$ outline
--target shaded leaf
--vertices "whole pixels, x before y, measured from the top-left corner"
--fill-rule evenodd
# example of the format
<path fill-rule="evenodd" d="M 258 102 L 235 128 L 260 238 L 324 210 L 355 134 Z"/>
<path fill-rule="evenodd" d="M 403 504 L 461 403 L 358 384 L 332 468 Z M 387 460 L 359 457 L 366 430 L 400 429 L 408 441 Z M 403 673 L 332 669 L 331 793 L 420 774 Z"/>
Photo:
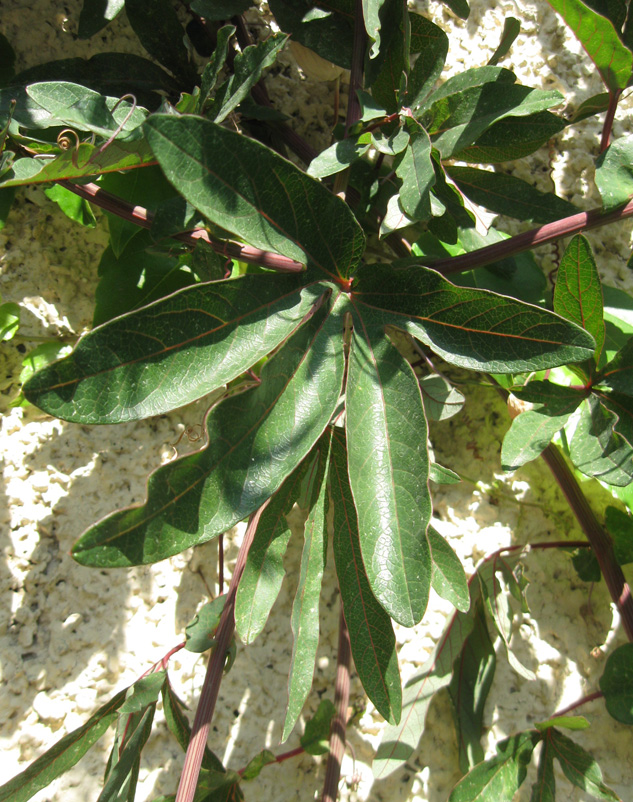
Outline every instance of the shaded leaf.
<path fill-rule="evenodd" d="M 609 211 L 630 200 L 633 195 L 633 135 L 617 138 L 605 151 L 600 154 L 596 162 L 595 180 L 602 199 L 603 210 Z"/>
<path fill-rule="evenodd" d="M 117 750 L 118 760 L 111 768 L 104 783 L 103 789 L 96 802 L 115 802 L 123 798 L 133 801 L 138 778 L 140 755 L 142 750 L 150 735 L 155 709 L 155 703 L 149 706 L 140 716 L 138 723 L 131 732 L 127 732 L 122 750 Z"/>
<path fill-rule="evenodd" d="M 599 384 L 605 384 L 613 390 L 624 394 L 628 396 L 633 396 L 633 337 L 631 337 L 610 362 L 605 367 L 598 378 Z"/>
<path fill-rule="evenodd" d="M 84 0 L 81 12 L 79 18 L 77 35 L 81 39 L 88 39 L 104 28 L 108 23 L 114 19 L 125 5 L 125 0 Z"/>
<path fill-rule="evenodd" d="M 550 742 L 552 751 L 568 780 L 574 785 L 584 790 L 596 798 L 615 802 L 619 802 L 620 798 L 603 783 L 601 770 L 595 760 L 581 747 L 556 729 L 552 728 L 545 732 L 544 739 Z"/>
<path fill-rule="evenodd" d="M 198 107 L 201 114 L 205 109 L 213 100 L 213 94 L 217 84 L 218 79 L 227 59 L 229 44 L 231 38 L 237 29 L 232 25 L 225 25 L 216 33 L 216 46 L 210 60 L 205 66 L 200 81 L 200 93 L 198 101 Z M 230 18 L 231 14 L 229 17 L 222 17 L 222 19 Z M 206 17 L 202 13 L 201 16 Z"/>
<path fill-rule="evenodd" d="M 402 697 L 395 638 L 390 618 L 376 600 L 371 590 L 363 562 L 356 514 L 348 476 L 347 463 L 348 457 L 342 433 L 335 429 L 333 434 L 329 477 L 331 498 L 334 509 L 333 549 L 336 569 L 355 667 L 366 693 L 378 711 L 385 719 L 394 723 L 400 719 Z"/>
<path fill-rule="evenodd" d="M 44 190 L 45 195 L 51 200 L 56 203 L 65 215 L 70 219 L 85 227 L 92 228 L 96 227 L 96 219 L 89 203 L 84 199 L 59 184 L 57 184 Z"/>
<path fill-rule="evenodd" d="M 213 21 L 218 20 L 224 20 L 236 15 L 241 14 L 252 5 L 252 0 L 194 0 L 191 4 L 191 10 L 198 14 L 205 19 Z"/>
<path fill-rule="evenodd" d="M 577 123 L 591 116 L 605 112 L 608 108 L 609 104 L 609 93 L 600 93 L 589 98 L 582 102 L 572 113 L 569 119 L 569 123 Z"/>
<path fill-rule="evenodd" d="M 406 626 L 412 626 L 420 621 L 427 606 L 431 576 L 431 562 L 425 530 L 432 514 L 428 483 L 427 426 L 417 378 L 409 364 L 379 329 L 369 329 L 364 320 L 355 321 L 346 393 L 346 425 L 348 442 L 350 483 L 357 512 L 364 566 L 374 595 L 391 617 Z"/>
<path fill-rule="evenodd" d="M 215 635 L 226 600 L 226 593 L 204 604 L 185 628 L 185 648 L 192 652 L 201 653 L 215 646 Z"/>
<path fill-rule="evenodd" d="M 621 566 L 629 564 L 633 562 L 633 518 L 628 514 L 615 507 L 608 506 L 605 511 L 605 525 L 614 543 L 614 551 L 617 562 Z"/>
<path fill-rule="evenodd" d="M 628 643 L 619 647 L 611 653 L 607 659 L 604 671 L 600 679 L 600 688 L 604 696 L 607 710 L 614 719 L 624 724 L 633 725 L 633 644 Z"/>
<path fill-rule="evenodd" d="M 336 713 L 336 708 L 330 699 L 321 699 L 318 707 L 313 717 L 306 722 L 304 734 L 301 737 L 300 744 L 308 754 L 317 755 L 326 754 L 329 750 L 330 724 Z"/>
<path fill-rule="evenodd" d="M 250 391 L 228 398 L 209 412 L 205 423 L 210 436 L 206 448 L 164 465 L 151 475 L 148 485 L 148 502 L 114 513 L 89 529 L 73 547 L 73 557 L 83 564 L 117 566 L 154 562 L 221 534 L 263 504 L 292 472 L 310 450 L 327 425 L 340 396 L 344 365 L 341 336 L 342 322 L 338 314 L 330 315 L 321 310 L 302 326 L 262 368 L 260 384 Z M 309 395 L 302 391 L 307 382 L 314 390 Z"/>
<path fill-rule="evenodd" d="M 544 111 L 522 117 L 509 117 L 495 123 L 476 139 L 474 144 L 464 148 L 455 154 L 455 158 L 472 163 L 497 163 L 522 158 L 534 152 L 566 127 L 566 121 L 548 111 Z"/>
<path fill-rule="evenodd" d="M 369 132 L 361 135 L 349 137 L 335 143 L 313 159 L 308 169 L 308 174 L 316 178 L 321 178 L 338 173 L 347 167 L 369 150 L 372 137 Z"/>
<path fill-rule="evenodd" d="M 468 612 L 470 603 L 467 579 L 461 562 L 447 541 L 437 531 L 433 526 L 429 525 L 427 533 L 432 565 L 432 575 L 431 580 L 432 586 L 437 594 L 448 601 L 462 612 Z"/>
<path fill-rule="evenodd" d="M 504 21 L 504 26 L 499 44 L 495 51 L 489 60 L 487 65 L 496 65 L 500 60 L 506 56 L 520 31 L 520 21 L 512 17 L 506 17 Z"/>
<path fill-rule="evenodd" d="M 267 765 L 276 762 L 275 755 L 270 750 L 264 749 L 248 763 L 241 775 L 242 780 L 247 781 L 254 779 L 258 776 L 263 768 Z"/>
<path fill-rule="evenodd" d="M 256 247 L 274 251 L 297 260 L 314 264 L 331 277 L 347 276 L 359 260 L 364 248 L 364 235 L 348 206 L 321 184 L 264 146 L 202 118 L 191 116 L 154 115 L 146 121 L 146 132 L 152 148 L 167 177 L 183 196 L 213 222 L 241 237 Z"/>
<path fill-rule="evenodd" d="M 126 14 L 132 28 L 146 51 L 181 80 L 192 83 L 196 78 L 196 69 L 190 61 L 188 51 L 184 42 L 185 32 L 174 7 L 169 0 L 125 0 Z"/>
<path fill-rule="evenodd" d="M 608 484 L 619 486 L 627 486 L 633 478 L 633 450 L 628 442 L 613 431 L 618 417 L 605 407 L 593 394 L 582 404 L 580 416 L 570 446 L 570 457 L 575 466 L 584 474 L 598 478 Z"/>
<path fill-rule="evenodd" d="M 530 802 L 555 802 L 556 786 L 556 781 L 554 773 L 554 752 L 550 738 L 545 737 L 542 743 L 541 750 L 538 761 L 537 778 L 532 787 L 532 794 L 530 798 Z"/>
<path fill-rule="evenodd" d="M 420 14 L 410 14 L 411 34 L 411 51 L 418 54 L 409 74 L 407 85 L 406 103 L 414 110 L 425 98 L 434 87 L 443 69 L 448 50 L 448 37 L 442 29 Z"/>
<path fill-rule="evenodd" d="M 445 379 L 441 376 L 436 374 L 424 376 L 419 380 L 426 417 L 430 420 L 440 421 L 449 419 L 461 410 L 465 402 L 464 396 Z"/>
<path fill-rule="evenodd" d="M 399 194 L 400 206 L 411 220 L 427 220 L 431 215 L 431 201 L 429 193 L 436 180 L 435 173 L 431 159 L 431 144 L 428 134 L 423 130 L 414 133 L 396 170 L 397 176 L 403 181 Z"/>

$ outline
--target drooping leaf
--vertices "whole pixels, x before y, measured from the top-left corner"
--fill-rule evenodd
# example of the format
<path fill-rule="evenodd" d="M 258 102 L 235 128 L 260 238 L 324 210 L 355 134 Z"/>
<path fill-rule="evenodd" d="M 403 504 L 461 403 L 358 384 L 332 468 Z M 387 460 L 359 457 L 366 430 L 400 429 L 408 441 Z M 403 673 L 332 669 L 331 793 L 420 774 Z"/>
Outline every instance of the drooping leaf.
<path fill-rule="evenodd" d="M 390 265 L 374 265 L 359 268 L 352 296 L 361 307 L 363 316 L 373 315 L 385 322 L 403 329 L 424 343 L 450 363 L 469 369 L 499 373 L 514 372 L 528 372 L 586 359 L 596 350 L 593 338 L 577 326 L 550 312 L 489 292 L 458 287 L 434 271 L 420 266 L 407 264 L 394 270 Z"/>
<path fill-rule="evenodd" d="M 605 151 L 600 154 L 596 162 L 595 180 L 602 199 L 603 209 L 609 211 L 630 200 L 633 195 L 633 134 L 616 139 Z"/>
<path fill-rule="evenodd" d="M 79 18 L 77 35 L 81 39 L 88 39 L 104 28 L 108 23 L 114 19 L 125 5 L 125 0 L 84 0 L 81 12 Z"/>
<path fill-rule="evenodd" d="M 66 735 L 32 763 L 22 772 L 0 787 L 0 802 L 25 802 L 40 790 L 46 787 L 55 779 L 75 765 L 80 759 L 96 742 L 116 719 L 118 710 L 125 700 L 127 688 L 117 694 L 94 713 L 86 723 Z"/>
<path fill-rule="evenodd" d="M 460 769 L 464 774 L 484 759 L 484 751 L 480 741 L 482 736 L 484 707 L 493 681 L 496 664 L 496 654 L 489 635 L 483 603 L 479 602 L 474 613 L 474 628 L 467 638 L 455 662 L 452 679 L 448 689 L 452 701 L 458 740 Z"/>
<path fill-rule="evenodd" d="M 395 723 L 400 719 L 402 695 L 394 633 L 390 618 L 376 600 L 370 588 L 362 558 L 356 512 L 353 501 L 347 470 L 347 451 L 342 433 L 336 428 L 333 434 L 329 480 L 334 516 L 333 549 L 338 580 L 355 666 L 366 693 L 384 719 Z"/>
<path fill-rule="evenodd" d="M 342 349 L 342 321 L 337 313 L 328 314 L 327 306 L 313 315 L 262 368 L 260 385 L 249 391 L 229 398 L 211 410 L 206 419 L 209 443 L 204 449 L 162 466 L 148 480 L 148 500 L 145 504 L 114 513 L 89 529 L 74 546 L 73 557 L 82 564 L 117 566 L 154 562 L 217 536 L 251 513 L 269 498 L 308 453 L 329 422 L 340 396 L 344 363 Z M 303 392 L 307 381 L 312 388 L 311 394 Z"/>
<path fill-rule="evenodd" d="M 469 593 L 467 579 L 460 560 L 447 542 L 432 525 L 428 526 L 427 534 L 432 564 L 432 575 L 431 580 L 432 586 L 437 594 L 448 601 L 462 612 L 467 612 L 470 605 Z"/>
<path fill-rule="evenodd" d="M 450 794 L 448 802 L 477 802 L 481 800 L 511 800 L 525 779 L 528 765 L 535 747 L 541 739 L 541 734 L 534 730 L 529 730 L 503 740 L 496 745 L 497 755 L 477 765 L 458 783 Z"/>
<path fill-rule="evenodd" d="M 544 111 L 522 117 L 508 117 L 494 124 L 476 139 L 475 143 L 454 154 L 456 158 L 471 163 L 497 163 L 522 158 L 534 152 L 566 127 L 566 121 L 550 112 Z"/>
<path fill-rule="evenodd" d="M 633 337 L 631 337 L 610 362 L 605 367 L 598 378 L 599 384 L 605 384 L 613 390 L 628 396 L 633 396 Z"/>
<path fill-rule="evenodd" d="M 633 54 L 622 43 L 611 21 L 589 8 L 580 0 L 547 0 L 550 4 L 561 16 L 579 40 L 594 63 L 606 87 L 612 92 L 623 89 L 627 86 L 632 73 Z"/>
<path fill-rule="evenodd" d="M 264 146 L 202 118 L 191 116 L 154 115 L 146 121 L 146 131 L 151 146 L 166 176 L 183 196 L 213 222 L 238 235 L 256 247 L 274 251 L 299 261 L 314 264 L 332 278 L 349 275 L 362 255 L 365 237 L 348 206 L 317 181 Z"/>
<path fill-rule="evenodd" d="M 464 396 L 443 377 L 437 374 L 431 374 L 420 378 L 420 386 L 426 415 L 429 420 L 440 421 L 449 419 L 461 410 L 465 402 Z"/>
<path fill-rule="evenodd" d="M 217 90 L 214 99 L 205 109 L 205 116 L 219 124 L 224 121 L 231 112 L 249 95 L 251 90 L 261 77 L 263 70 L 273 64 L 278 54 L 287 42 L 288 36 L 281 34 L 276 34 L 257 44 L 249 46 L 235 56 L 232 74 Z"/>
<path fill-rule="evenodd" d="M 308 476 L 309 488 L 307 493 L 310 509 L 304 528 L 304 541 L 299 578 L 291 615 L 291 626 L 294 640 L 288 682 L 288 702 L 281 741 L 285 742 L 294 728 L 312 685 L 319 635 L 319 603 L 322 580 L 327 558 L 327 480 L 331 431 L 322 438 L 322 446 L 316 466 Z"/>
<path fill-rule="evenodd" d="M 33 377 L 25 387 L 25 395 L 33 404 L 58 417 L 84 423 L 101 423 L 143 418 L 182 406 L 231 381 L 276 347 L 298 327 L 325 289 L 317 285 L 301 290 L 301 279 L 295 276 L 276 277 L 272 282 L 269 275 L 247 275 L 240 278 L 189 288 L 95 329 L 80 340 L 72 354 Z M 235 347 L 239 331 L 240 347 Z"/>
<path fill-rule="evenodd" d="M 591 755 L 565 735 L 554 728 L 545 731 L 544 740 L 550 744 L 552 753 L 556 758 L 568 780 L 575 786 L 589 793 L 593 797 L 611 802 L 620 802 L 619 796 L 604 784 L 601 771 L 598 765 Z"/>
<path fill-rule="evenodd" d="M 468 198 L 489 210 L 522 220 L 528 220 L 538 223 L 547 223 L 574 214 L 579 211 L 574 205 L 551 193 L 542 192 L 526 182 L 514 176 L 481 170 L 475 168 L 450 166 L 446 168 L 449 175 Z"/>
<path fill-rule="evenodd" d="M 324 698 L 319 703 L 319 705 L 313 717 L 306 722 L 304 734 L 301 737 L 300 744 L 308 754 L 317 755 L 322 755 L 329 751 L 330 724 L 336 713 L 336 709 L 331 700 Z"/>
<path fill-rule="evenodd" d="M 421 620 L 427 605 L 431 579 L 431 562 L 426 532 L 431 513 L 428 479 L 427 426 L 418 382 L 409 364 L 391 344 L 380 329 L 369 329 L 364 319 L 355 323 L 350 355 L 346 397 L 346 423 L 348 443 L 350 483 L 357 512 L 364 566 L 374 595 L 391 617 L 406 626 L 413 626 Z"/>
<path fill-rule="evenodd" d="M 504 25 L 499 44 L 488 62 L 488 65 L 497 65 L 500 60 L 506 56 L 520 31 L 520 21 L 510 16 L 505 18 Z"/>
<path fill-rule="evenodd" d="M 610 715 L 619 722 L 629 725 L 633 724 L 633 644 L 628 643 L 619 647 L 610 654 L 607 660 L 604 671 L 599 683 L 605 699 L 605 704 Z"/>
<path fill-rule="evenodd" d="M 590 333 L 596 342 L 594 358 L 596 365 L 599 361 L 605 337 L 605 329 L 603 317 L 603 302 L 600 278 L 590 244 L 584 236 L 577 235 L 572 238 L 563 255 L 558 270 L 553 302 L 555 311 L 562 316 L 574 322 Z"/>
<path fill-rule="evenodd" d="M 582 405 L 579 420 L 570 444 L 570 457 L 575 466 L 584 474 L 595 477 L 609 484 L 622 487 L 628 485 L 633 478 L 633 449 L 627 441 L 614 431 L 618 416 L 607 409 L 593 393 Z"/>
<path fill-rule="evenodd" d="M 132 802 L 134 798 L 139 771 L 140 757 L 141 752 L 150 735 L 156 705 L 154 703 L 149 705 L 143 713 L 138 715 L 138 722 L 133 728 L 126 725 L 126 736 L 123 741 L 122 748 L 114 748 L 119 759 L 111 767 L 106 776 L 103 789 L 96 802 L 118 802 L 124 798 L 127 802 Z"/>
<path fill-rule="evenodd" d="M 565 424 L 569 418 L 582 402 L 587 394 L 582 390 L 554 384 L 546 381 L 534 381 L 515 391 L 519 399 L 535 403 L 533 408 L 522 412 L 513 420 L 510 429 L 504 437 L 501 455 L 501 462 L 504 470 L 515 470 L 522 465 L 538 457 L 551 441 L 554 436 Z"/>

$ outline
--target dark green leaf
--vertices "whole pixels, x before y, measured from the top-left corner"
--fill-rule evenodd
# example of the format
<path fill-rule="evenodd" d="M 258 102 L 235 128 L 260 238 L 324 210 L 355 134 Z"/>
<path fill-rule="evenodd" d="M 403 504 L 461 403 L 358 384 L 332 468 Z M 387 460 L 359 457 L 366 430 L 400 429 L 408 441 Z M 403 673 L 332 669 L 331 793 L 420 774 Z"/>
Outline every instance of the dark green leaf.
<path fill-rule="evenodd" d="M 155 704 L 166 680 L 166 675 L 165 671 L 156 671 L 136 681 L 128 690 L 125 701 L 119 711 L 119 716 L 127 715 L 144 711 L 150 705 Z"/>
<path fill-rule="evenodd" d="M 449 797 L 448 802 L 478 802 L 478 800 L 510 800 L 524 781 L 534 748 L 541 739 L 540 733 L 532 730 L 507 738 L 496 745 L 497 755 L 475 766 L 455 787 Z"/>
<path fill-rule="evenodd" d="M 310 164 L 308 174 L 316 178 L 321 178 L 338 173 L 343 170 L 368 151 L 371 144 L 371 134 L 366 133 L 355 137 L 349 137 L 337 142 L 319 154 Z"/>
<path fill-rule="evenodd" d="M 443 0 L 444 3 L 459 17 L 463 19 L 468 19 L 470 11 L 470 8 L 467 0 Z"/>
<path fill-rule="evenodd" d="M 474 627 L 465 642 L 454 664 L 452 679 L 448 689 L 453 705 L 459 748 L 460 770 L 465 774 L 474 766 L 484 759 L 484 751 L 481 744 L 484 708 L 494 677 L 496 662 L 495 650 L 490 639 L 483 604 L 479 602 L 474 613 Z"/>
<path fill-rule="evenodd" d="M 118 752 L 118 760 L 109 773 L 97 802 L 117 802 L 123 798 L 127 800 L 133 800 L 138 776 L 140 754 L 150 735 L 155 709 L 155 703 L 149 706 L 142 715 L 138 723 L 131 733 L 128 731 L 124 743 L 123 749 Z"/>
<path fill-rule="evenodd" d="M 448 37 L 442 29 L 421 15 L 415 14 L 410 14 L 411 30 L 411 51 L 418 54 L 408 78 L 406 100 L 407 105 L 414 109 L 421 104 L 428 94 L 433 88 L 443 69 L 448 50 Z"/>
<path fill-rule="evenodd" d="M 15 188 L 0 188 L 0 231 L 4 228 L 15 197 Z"/>
<path fill-rule="evenodd" d="M 614 543 L 614 551 L 617 562 L 621 566 L 629 564 L 633 562 L 633 519 L 631 515 L 626 513 L 615 507 L 607 506 L 605 513 L 605 525 Z"/>
<path fill-rule="evenodd" d="M 532 794 L 529 802 L 555 802 L 556 788 L 556 782 L 554 772 L 554 752 L 551 741 L 547 736 L 543 740 L 538 762 L 537 779 L 532 788 Z"/>
<path fill-rule="evenodd" d="M 474 163 L 497 163 L 522 158 L 534 152 L 566 127 L 566 122 L 550 112 L 545 111 L 523 117 L 509 117 L 494 124 L 478 138 L 474 144 L 459 151 L 454 156 L 463 161 Z"/>
<path fill-rule="evenodd" d="M 619 647 L 613 652 L 608 657 L 603 674 L 600 680 L 600 688 L 604 695 L 607 710 L 612 717 L 621 723 L 629 725 L 633 724 L 633 644 L 628 643 Z"/>
<path fill-rule="evenodd" d="M 591 356 L 595 349 L 593 338 L 580 328 L 550 312 L 489 292 L 458 287 L 434 271 L 424 267 L 407 265 L 395 270 L 390 265 L 373 265 L 359 269 L 352 296 L 366 315 L 374 313 L 384 321 L 403 329 L 426 344 L 448 362 L 469 369 L 500 373 L 521 373 L 584 360 Z"/>
<path fill-rule="evenodd" d="M 264 767 L 276 761 L 275 755 L 269 750 L 265 749 L 253 758 L 247 765 L 241 775 L 242 781 L 248 781 L 256 778 Z"/>
<path fill-rule="evenodd" d="M 226 593 L 204 604 L 185 628 L 186 639 L 185 648 L 190 651 L 197 653 L 201 653 L 215 646 L 215 635 L 226 600 Z"/>
<path fill-rule="evenodd" d="M 605 384 L 613 390 L 628 396 L 633 396 L 633 337 L 631 337 L 617 354 L 606 366 L 599 376 L 598 381 L 601 384 Z"/>
<path fill-rule="evenodd" d="M 117 710 L 125 701 L 127 689 L 117 694 L 97 711 L 85 724 L 66 735 L 22 772 L 14 777 L 0 788 L 0 802 L 25 802 L 40 790 L 46 787 L 55 779 L 74 766 L 104 733 L 117 717 Z"/>
<path fill-rule="evenodd" d="M 206 419 L 207 431 L 211 433 L 208 447 L 160 467 L 148 480 L 148 503 L 115 513 L 89 529 L 74 546 L 73 555 L 82 564 L 117 566 L 154 562 L 217 536 L 251 513 L 270 497 L 310 450 L 327 425 L 340 396 L 344 363 L 341 338 L 342 320 L 339 314 L 328 315 L 326 309 L 315 313 L 262 368 L 260 384 L 253 390 L 229 398 L 211 410 Z M 313 390 L 309 395 L 303 389 L 308 381 Z"/>
<path fill-rule="evenodd" d="M 590 333 L 596 342 L 596 348 L 594 356 L 596 365 L 599 361 L 605 338 L 605 329 L 603 317 L 603 303 L 600 279 L 589 241 L 583 235 L 577 235 L 572 238 L 564 253 L 559 266 L 554 293 L 554 309 L 557 313 L 580 326 Z"/>
<path fill-rule="evenodd" d="M 499 45 L 489 60 L 487 65 L 496 65 L 509 51 L 520 31 L 520 21 L 512 17 L 505 17 L 504 26 Z"/>
<path fill-rule="evenodd" d="M 16 59 L 15 53 L 9 41 L 4 34 L 0 33 L 0 84 L 7 83 L 10 81 L 14 73 L 15 57 Z"/>
<path fill-rule="evenodd" d="M 606 87 L 612 92 L 625 88 L 631 76 L 633 55 L 622 43 L 611 21 L 596 13 L 579 0 L 548 0 L 552 6 L 562 17 L 581 43 L 594 63 Z"/>
<path fill-rule="evenodd" d="M 534 381 L 522 388 L 515 389 L 519 399 L 535 403 L 533 409 L 524 411 L 513 419 L 510 429 L 504 437 L 501 456 L 503 470 L 515 470 L 522 465 L 538 457 L 551 441 L 554 436 L 564 425 L 586 396 L 584 391 L 543 381 Z"/>
<path fill-rule="evenodd" d="M 619 486 L 627 486 L 633 478 L 633 448 L 613 429 L 617 423 L 617 415 L 607 409 L 593 394 L 583 403 L 579 420 L 570 445 L 570 457 L 575 466 L 584 474 L 598 478 L 608 484 Z"/>
<path fill-rule="evenodd" d="M 183 703 L 178 699 L 171 686 L 167 675 L 162 689 L 163 711 L 168 728 L 176 739 L 182 750 L 186 751 L 191 734 L 191 729 L 183 708 Z M 202 761 L 203 769 L 218 772 L 226 771 L 219 760 L 206 745 Z"/>
<path fill-rule="evenodd" d="M 465 402 L 464 396 L 443 377 L 436 374 L 432 374 L 420 378 L 420 385 L 425 412 L 428 420 L 440 421 L 449 419 L 460 411 Z"/>
<path fill-rule="evenodd" d="M 216 38 L 216 47 L 210 60 L 205 67 L 201 78 L 199 102 L 199 109 L 201 114 L 212 100 L 212 95 L 215 89 L 221 71 L 226 63 L 230 38 L 235 33 L 236 29 L 233 25 L 225 25 L 218 32 Z"/>
<path fill-rule="evenodd" d="M 273 64 L 278 54 L 288 40 L 288 36 L 281 34 L 276 34 L 257 44 L 249 46 L 235 56 L 232 75 L 218 88 L 212 103 L 205 108 L 205 115 L 217 123 L 221 123 L 249 94 L 254 85 L 259 81 L 263 70 Z"/>
<path fill-rule="evenodd" d="M 118 422 L 155 415 L 191 402 L 234 379 L 275 348 L 298 327 L 305 316 L 326 290 L 318 284 L 301 290 L 301 278 L 296 276 L 245 275 L 241 278 L 192 287 L 97 328 L 81 339 L 72 354 L 66 359 L 37 374 L 26 386 L 25 393 L 30 401 L 58 417 L 85 423 Z M 241 348 L 234 347 L 239 331 Z"/>
<path fill-rule="evenodd" d="M 597 798 L 614 802 L 620 802 L 620 797 L 603 783 L 602 773 L 596 761 L 581 747 L 566 736 L 552 727 L 546 731 L 544 739 L 550 743 L 552 752 L 560 764 L 564 774 L 571 783 Z M 632 719 L 627 723 L 633 723 Z"/>
<path fill-rule="evenodd" d="M 572 555 L 572 564 L 580 579 L 585 582 L 599 582 L 601 579 L 601 571 L 596 557 L 592 549 L 588 548 L 580 548 Z"/>
<path fill-rule="evenodd" d="M 458 167 L 450 166 L 446 168 L 449 175 L 466 196 L 476 203 L 493 212 L 537 223 L 547 223 L 579 212 L 575 206 L 551 193 L 542 192 L 526 182 L 514 176 L 481 170 L 470 167 Z"/>
<path fill-rule="evenodd" d="M 402 186 L 399 193 L 400 205 L 411 220 L 427 220 L 431 215 L 431 204 L 429 192 L 436 180 L 435 173 L 431 159 L 431 143 L 426 131 L 419 131 L 413 135 L 396 170 L 396 174 L 402 180 Z"/>
<path fill-rule="evenodd" d="M 322 755 L 329 751 L 330 724 L 336 713 L 336 709 L 334 705 L 328 698 L 321 700 L 314 716 L 306 722 L 304 734 L 301 737 L 300 744 L 308 754 L 317 755 Z"/>
<path fill-rule="evenodd" d="M 147 119 L 146 130 L 151 146 L 167 177 L 182 195 L 212 221 L 257 247 L 275 251 L 293 259 L 314 264 L 332 278 L 347 276 L 357 263 L 364 248 L 365 238 L 349 207 L 324 186 L 264 146 L 202 118 L 156 115 Z"/>
<path fill-rule="evenodd" d="M 299 578 L 291 616 L 291 626 L 294 640 L 288 682 L 288 702 L 281 741 L 285 742 L 293 730 L 311 688 L 319 638 L 319 603 L 322 580 L 327 558 L 327 528 L 326 515 L 327 493 L 327 476 L 331 431 L 322 438 L 322 445 L 317 463 L 308 475 L 307 497 L 310 509 L 304 528 L 304 544 Z"/>
<path fill-rule="evenodd" d="M 427 427 L 418 381 L 409 364 L 391 344 L 380 329 L 368 329 L 365 320 L 355 320 L 346 395 L 346 423 L 348 442 L 350 482 L 357 511 L 364 566 L 374 595 L 391 617 L 406 626 L 413 626 L 421 620 L 427 606 L 431 576 L 431 562 L 426 530 L 432 512 L 428 484 L 429 465 L 427 449 Z"/>
<path fill-rule="evenodd" d="M 252 0 L 194 0 L 190 5 L 192 11 L 204 18 L 211 21 L 220 20 L 225 20 L 237 15 L 241 14 L 253 4 Z"/>
<path fill-rule="evenodd" d="M 607 149 L 600 154 L 596 162 L 595 180 L 602 199 L 603 209 L 609 211 L 630 200 L 633 193 L 633 134 L 615 140 Z"/>
<path fill-rule="evenodd" d="M 84 199 L 59 184 L 57 184 L 44 190 L 45 195 L 51 200 L 58 204 L 60 208 L 67 217 L 85 227 L 92 228 L 96 227 L 96 220 L 89 203 Z"/>
<path fill-rule="evenodd" d="M 78 23 L 78 32 L 77 34 L 80 39 L 88 39 L 100 31 L 112 20 L 113 20 L 125 5 L 125 0 L 84 0 Z"/>
<path fill-rule="evenodd" d="M 445 539 L 437 532 L 433 526 L 429 525 L 427 532 L 432 564 L 432 576 L 431 581 L 434 591 L 440 596 L 448 601 L 462 612 L 468 612 L 470 604 L 467 579 L 460 560 Z"/>
<path fill-rule="evenodd" d="M 344 613 L 349 633 L 352 653 L 356 669 L 364 689 L 378 711 L 385 719 L 394 723 L 400 719 L 402 696 L 394 632 L 390 619 L 376 600 L 370 588 L 362 558 L 357 519 L 349 482 L 347 466 L 347 453 L 342 433 L 336 428 L 333 435 L 329 476 L 331 497 L 334 511 L 333 549 Z"/>
<path fill-rule="evenodd" d="M 184 42 L 185 32 L 174 7 L 170 0 L 125 0 L 125 7 L 128 20 L 144 48 L 150 55 L 180 79 L 188 83 L 195 81 L 197 71 L 189 59 L 189 54 Z"/>
<path fill-rule="evenodd" d="M 605 112 L 608 108 L 609 104 L 609 93 L 600 93 L 585 100 L 573 111 L 569 121 L 571 123 L 577 123 L 591 116 Z"/>

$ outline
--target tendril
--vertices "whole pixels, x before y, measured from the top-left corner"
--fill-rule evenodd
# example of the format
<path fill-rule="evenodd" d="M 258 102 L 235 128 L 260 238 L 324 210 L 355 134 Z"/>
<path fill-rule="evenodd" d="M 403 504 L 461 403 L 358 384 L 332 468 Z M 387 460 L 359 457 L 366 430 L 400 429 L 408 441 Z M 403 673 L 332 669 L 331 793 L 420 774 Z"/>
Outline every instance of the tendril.
<path fill-rule="evenodd" d="M 80 145 L 80 140 L 79 136 L 75 130 L 68 128 L 69 129 L 64 129 L 57 135 L 57 144 L 60 149 L 65 152 L 73 148 L 71 159 L 74 166 L 78 168 L 77 158 Z"/>
<path fill-rule="evenodd" d="M 129 121 L 137 106 L 137 99 L 133 94 L 129 93 L 124 95 L 116 102 L 111 111 L 112 116 L 122 101 L 127 100 L 131 102 L 131 106 L 128 112 L 122 121 L 117 127 L 110 137 L 90 158 L 88 163 L 91 163 L 106 150 L 123 130 L 127 122 Z"/>

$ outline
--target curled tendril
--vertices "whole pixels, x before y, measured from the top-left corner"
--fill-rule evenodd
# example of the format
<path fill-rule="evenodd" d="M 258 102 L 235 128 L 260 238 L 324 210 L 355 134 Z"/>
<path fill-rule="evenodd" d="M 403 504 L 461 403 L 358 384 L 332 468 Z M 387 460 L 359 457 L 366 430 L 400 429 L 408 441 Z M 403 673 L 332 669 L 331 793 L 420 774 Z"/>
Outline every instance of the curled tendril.
<path fill-rule="evenodd" d="M 126 94 L 121 97 L 112 108 L 111 113 L 113 115 L 115 111 L 122 102 L 126 100 L 131 101 L 131 107 L 124 118 L 107 141 L 93 154 L 89 160 L 89 163 L 91 163 L 108 148 L 124 128 L 127 123 L 136 109 L 137 105 L 137 98 L 132 94 Z"/>
<path fill-rule="evenodd" d="M 57 144 L 62 151 L 68 151 L 72 148 L 74 148 L 71 158 L 72 162 L 75 167 L 78 167 L 77 159 L 80 143 L 79 136 L 75 130 L 69 128 L 61 131 L 57 137 Z"/>

